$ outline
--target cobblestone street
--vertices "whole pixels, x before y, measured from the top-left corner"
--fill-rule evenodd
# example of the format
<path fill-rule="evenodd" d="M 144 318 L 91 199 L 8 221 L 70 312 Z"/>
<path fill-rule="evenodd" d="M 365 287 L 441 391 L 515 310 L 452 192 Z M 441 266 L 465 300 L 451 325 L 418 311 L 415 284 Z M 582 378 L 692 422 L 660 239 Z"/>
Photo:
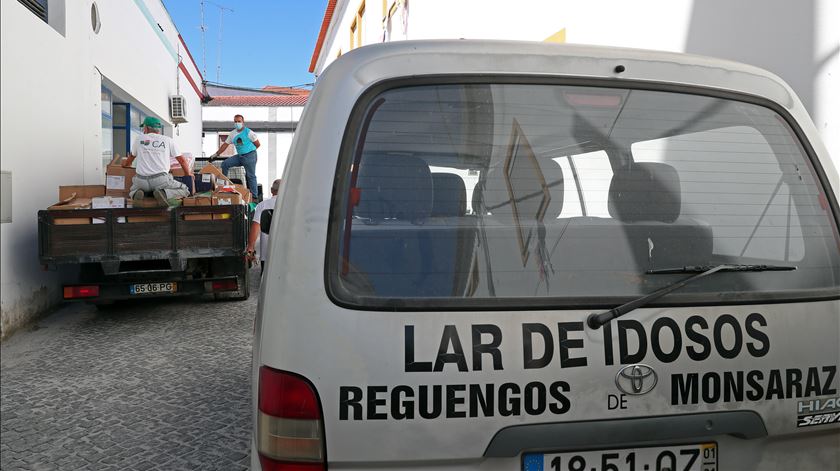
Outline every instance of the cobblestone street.
<path fill-rule="evenodd" d="M 252 270 L 252 296 L 245 302 L 216 302 L 206 299 L 150 300 L 126 303 L 104 311 L 85 304 L 67 305 L 28 329 L 18 332 L 0 346 L 0 412 L 2 440 L 0 466 L 3 470 L 100 470 L 247 469 L 250 426 L 250 392 L 249 375 L 252 327 L 257 298 L 258 271 Z"/>

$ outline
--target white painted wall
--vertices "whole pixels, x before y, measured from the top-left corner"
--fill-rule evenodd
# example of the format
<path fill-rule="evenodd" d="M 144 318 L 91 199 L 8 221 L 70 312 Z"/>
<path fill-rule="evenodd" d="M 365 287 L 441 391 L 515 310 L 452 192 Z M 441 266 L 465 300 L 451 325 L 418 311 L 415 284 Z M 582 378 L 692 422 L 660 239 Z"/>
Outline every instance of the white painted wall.
<path fill-rule="evenodd" d="M 52 0 L 49 10 L 62 13 L 56 29 L 40 20 L 16 1 L 0 1 L 0 103 L 0 123 L 4 136 L 0 141 L 0 169 L 11 172 L 13 191 L 13 222 L 0 224 L 0 330 L 4 336 L 60 299 L 61 278 L 59 274 L 40 271 L 37 255 L 37 211 L 57 201 L 59 185 L 103 183 L 100 88 L 103 81 L 110 83 L 149 113 L 168 122 L 168 96 L 176 93 L 180 81 L 180 93 L 187 98 L 189 123 L 170 130 L 184 151 L 201 148 L 201 108 L 198 96 L 177 68 L 179 43 L 177 30 L 159 0 L 97 0 L 101 24 L 99 32 L 94 33 L 91 23 L 91 0 Z M 199 84 L 202 79 L 183 52 L 188 71 Z M 147 16 L 163 27 L 163 31 L 153 29 Z"/>
<path fill-rule="evenodd" d="M 215 106 L 204 106 L 203 119 L 206 121 L 231 121 L 231 129 L 233 129 L 233 118 L 235 114 L 242 114 L 247 125 L 248 121 L 269 121 L 269 107 L 237 107 Z"/>
<path fill-rule="evenodd" d="M 817 126 L 835 162 L 840 164 L 840 76 L 840 29 L 836 25 L 840 14 L 840 2 L 833 0 L 813 0 L 806 2 L 792 2 L 788 0 L 745 0 L 734 2 L 727 0 L 648 0 L 633 2 L 614 0 L 560 1 L 554 0 L 533 0 L 518 3 L 505 0 L 411 0 L 407 1 L 387 0 L 387 6 L 397 3 L 397 13 L 391 18 L 390 40 L 447 38 L 543 40 L 565 28 L 565 42 L 685 52 L 723 58 L 759 66 L 777 74 L 791 85 L 803 101 Z M 339 0 L 315 69 L 318 76 L 338 55 L 349 51 L 350 25 L 362 0 Z M 366 44 L 381 42 L 388 27 L 380 1 L 367 1 L 365 14 Z"/>

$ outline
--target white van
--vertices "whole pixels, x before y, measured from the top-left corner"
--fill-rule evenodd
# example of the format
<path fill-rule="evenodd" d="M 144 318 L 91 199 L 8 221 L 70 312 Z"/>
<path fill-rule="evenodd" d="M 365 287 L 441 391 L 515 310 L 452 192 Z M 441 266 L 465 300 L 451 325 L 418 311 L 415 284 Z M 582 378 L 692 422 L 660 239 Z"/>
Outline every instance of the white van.
<path fill-rule="evenodd" d="M 660 52 L 516 42 L 430 41 L 400 42 L 361 48 L 340 57 L 320 76 L 298 127 L 274 218 L 254 342 L 254 430 L 252 467 L 265 470 L 400 469 L 558 471 L 657 471 L 836 470 L 840 464 L 840 256 L 838 174 L 801 102 L 781 79 L 754 67 L 715 59 Z"/>

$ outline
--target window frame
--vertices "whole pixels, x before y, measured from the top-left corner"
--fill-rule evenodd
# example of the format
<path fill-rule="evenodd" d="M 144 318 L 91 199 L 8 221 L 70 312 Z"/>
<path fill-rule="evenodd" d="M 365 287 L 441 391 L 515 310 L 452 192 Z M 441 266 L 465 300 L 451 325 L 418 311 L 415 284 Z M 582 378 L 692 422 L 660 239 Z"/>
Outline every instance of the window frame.
<path fill-rule="evenodd" d="M 363 32 L 363 21 L 366 5 L 364 0 L 363 0 L 360 5 L 355 14 L 350 26 L 350 42 L 348 51 L 362 46 Z"/>
<path fill-rule="evenodd" d="M 815 150 L 796 120 L 783 106 L 767 98 L 746 93 L 694 85 L 638 80 L 617 82 L 606 78 L 561 77 L 556 76 L 503 74 L 491 76 L 478 74 L 437 74 L 421 76 L 386 79 L 372 84 L 361 94 L 351 110 L 340 144 L 332 186 L 323 271 L 324 290 L 331 302 L 340 307 L 353 310 L 413 312 L 424 311 L 490 311 L 513 310 L 606 309 L 633 300 L 634 296 L 603 296 L 595 300 L 591 297 L 535 298 L 387 298 L 360 296 L 343 290 L 330 273 L 339 273 L 341 262 L 338 255 L 341 242 L 340 231 L 345 217 L 350 171 L 356 153 L 361 150 L 358 140 L 378 107 L 376 100 L 380 95 L 390 90 L 418 86 L 487 84 L 492 85 L 546 85 L 638 90 L 677 93 L 736 101 L 764 107 L 776 113 L 790 129 L 819 185 L 819 189 L 826 199 L 835 237 L 840 237 L 840 207 L 831 186 Z M 677 297 L 665 296 L 649 304 L 650 307 L 665 307 L 772 304 L 840 300 L 840 292 L 832 288 L 817 288 L 792 292 L 750 292 L 747 300 L 741 292 L 722 293 L 712 300 L 708 294 L 681 293 Z"/>
<path fill-rule="evenodd" d="M 34 15 L 38 18 L 49 24 L 49 0 L 18 0 L 18 4 L 19 3 L 28 10 Z M 40 12 L 35 9 L 40 7 L 43 8 L 43 17 Z"/>

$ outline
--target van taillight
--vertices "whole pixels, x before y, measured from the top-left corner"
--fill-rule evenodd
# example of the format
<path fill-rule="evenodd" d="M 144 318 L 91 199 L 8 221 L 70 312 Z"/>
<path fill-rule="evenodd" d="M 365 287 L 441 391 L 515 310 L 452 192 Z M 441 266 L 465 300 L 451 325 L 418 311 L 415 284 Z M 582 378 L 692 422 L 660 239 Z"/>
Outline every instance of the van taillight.
<path fill-rule="evenodd" d="M 88 298 L 93 297 L 99 297 L 99 285 L 90 285 L 88 286 L 64 286 L 63 291 L 63 295 L 64 299 Z"/>
<path fill-rule="evenodd" d="M 262 470 L 287 471 L 317 471 L 326 469 L 322 418 L 317 396 L 314 387 L 302 377 L 289 373 L 262 366 L 259 372 L 259 391 L 256 441 Z"/>

